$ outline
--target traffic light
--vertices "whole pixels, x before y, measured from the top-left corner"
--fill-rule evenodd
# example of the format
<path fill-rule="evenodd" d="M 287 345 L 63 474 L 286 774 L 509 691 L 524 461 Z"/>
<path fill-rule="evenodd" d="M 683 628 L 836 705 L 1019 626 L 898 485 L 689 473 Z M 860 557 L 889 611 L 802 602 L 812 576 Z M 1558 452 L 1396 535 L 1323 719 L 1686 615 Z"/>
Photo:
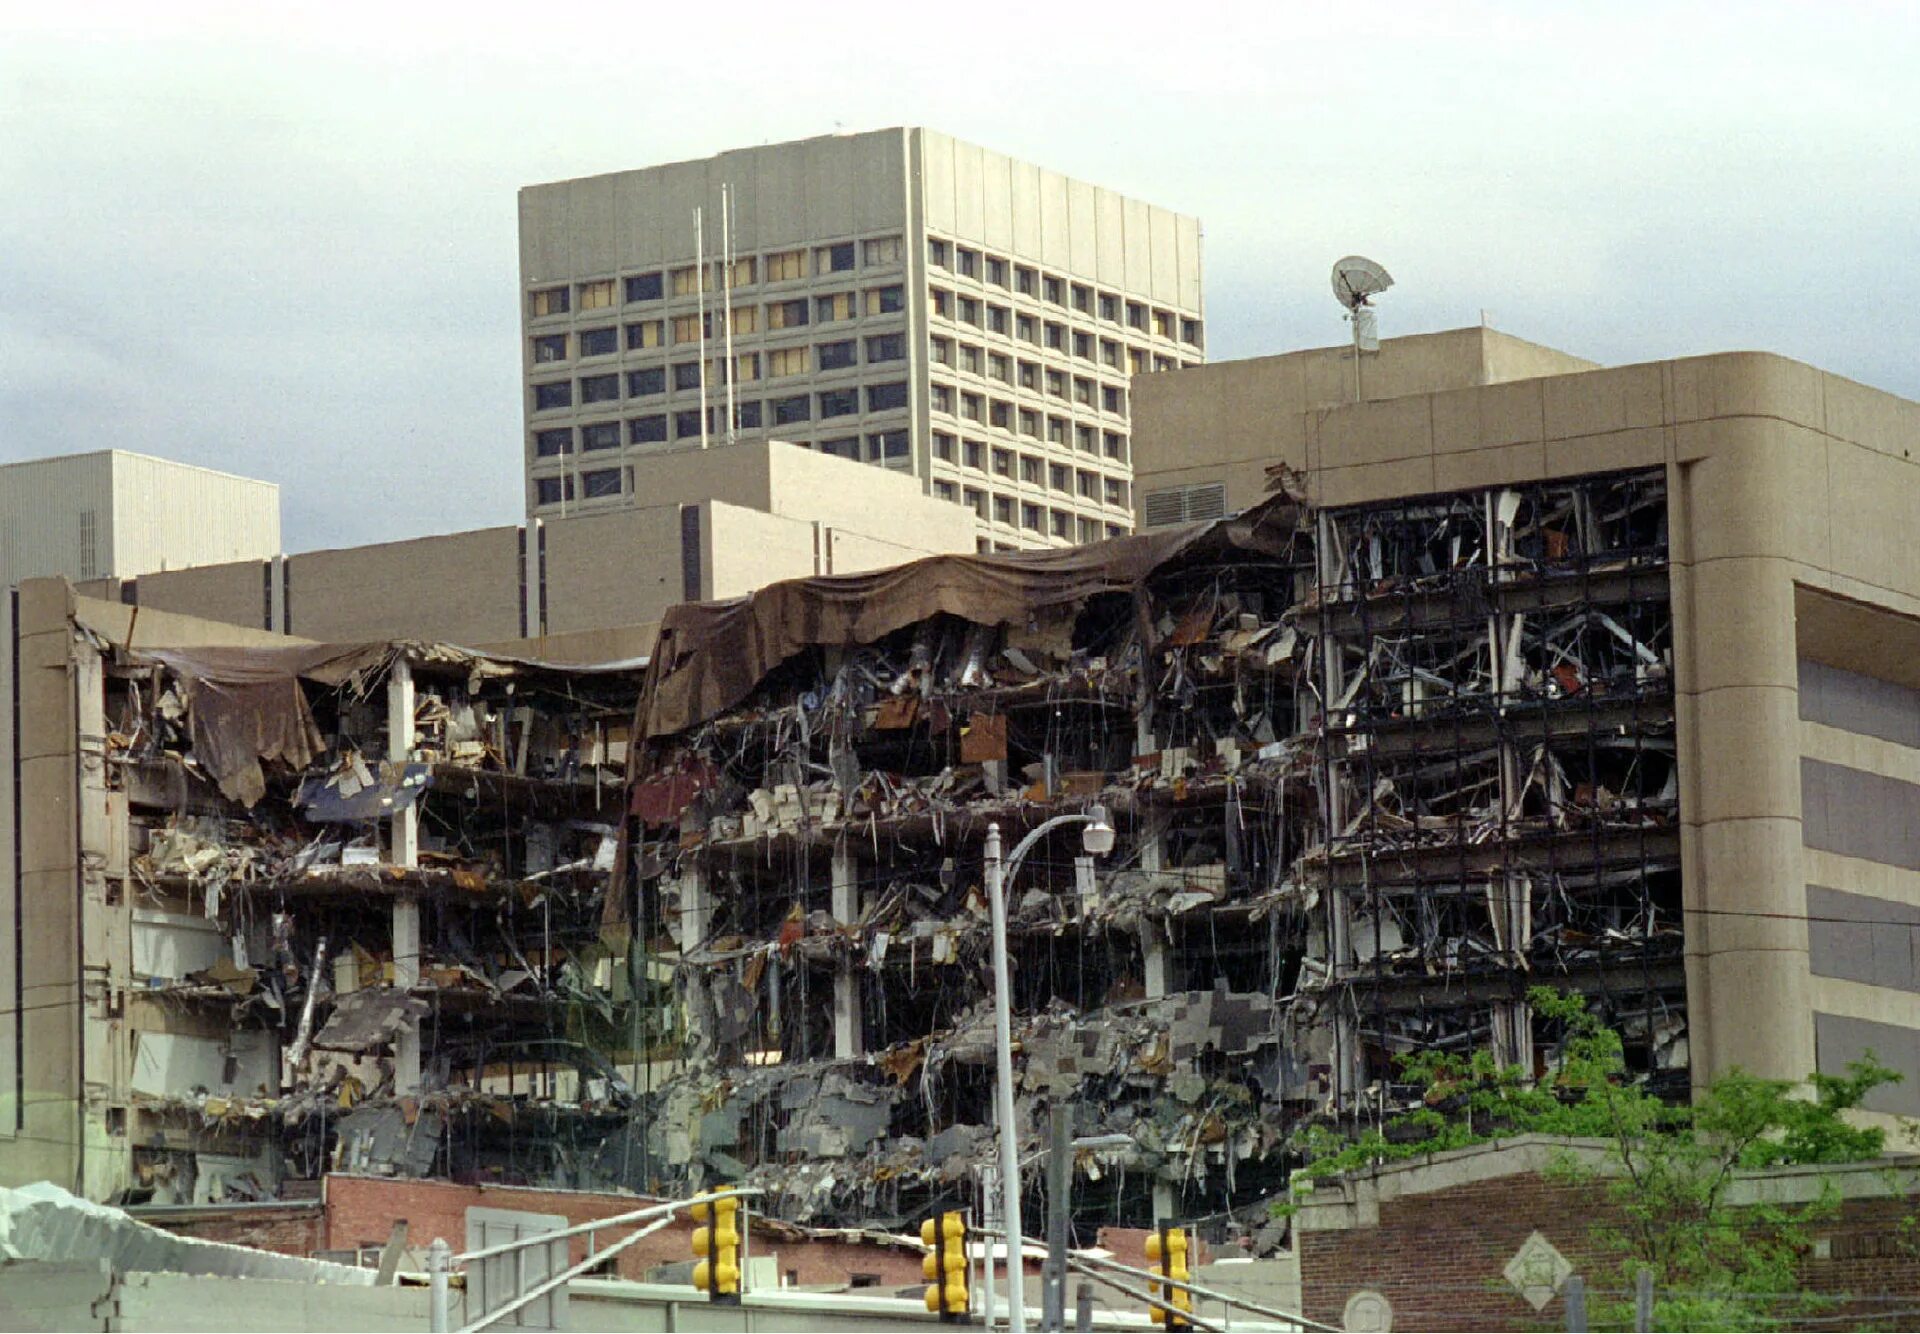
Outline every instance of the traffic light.
<path fill-rule="evenodd" d="M 925 1290 L 925 1303 L 928 1310 L 937 1314 L 942 1323 L 965 1324 L 969 1322 L 970 1298 L 967 1286 L 967 1229 L 962 1213 L 950 1211 L 922 1222 L 921 1241 L 928 1249 L 923 1258 L 923 1275 L 931 1285 Z"/>
<path fill-rule="evenodd" d="M 1191 1276 L 1188 1262 L 1189 1242 L 1184 1229 L 1161 1225 L 1145 1239 L 1145 1252 L 1151 1268 L 1162 1277 L 1180 1282 L 1189 1281 Z M 1164 1323 L 1168 1331 L 1192 1330 L 1192 1323 L 1183 1315 L 1192 1311 L 1191 1294 L 1184 1288 L 1175 1288 L 1171 1284 L 1149 1283 L 1149 1295 L 1164 1300 L 1166 1307 L 1154 1306 L 1149 1312 L 1149 1318 L 1156 1324 Z"/>
<path fill-rule="evenodd" d="M 690 1206 L 689 1215 L 697 1225 L 692 1235 L 691 1250 L 697 1260 L 692 1277 L 693 1285 L 707 1293 L 711 1302 L 736 1306 L 740 1302 L 739 1231 L 739 1197 L 717 1199 L 699 1199 Z"/>

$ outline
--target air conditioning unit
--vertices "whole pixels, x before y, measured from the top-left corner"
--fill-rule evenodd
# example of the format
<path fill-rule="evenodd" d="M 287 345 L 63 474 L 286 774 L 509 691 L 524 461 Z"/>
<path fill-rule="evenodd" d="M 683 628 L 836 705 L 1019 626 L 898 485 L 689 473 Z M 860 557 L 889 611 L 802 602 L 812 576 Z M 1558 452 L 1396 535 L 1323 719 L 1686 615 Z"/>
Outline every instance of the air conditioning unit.
<path fill-rule="evenodd" d="M 1144 528 L 1152 528 L 1215 520 L 1226 514 L 1224 482 L 1211 482 L 1162 489 L 1146 492 L 1142 500 Z"/>

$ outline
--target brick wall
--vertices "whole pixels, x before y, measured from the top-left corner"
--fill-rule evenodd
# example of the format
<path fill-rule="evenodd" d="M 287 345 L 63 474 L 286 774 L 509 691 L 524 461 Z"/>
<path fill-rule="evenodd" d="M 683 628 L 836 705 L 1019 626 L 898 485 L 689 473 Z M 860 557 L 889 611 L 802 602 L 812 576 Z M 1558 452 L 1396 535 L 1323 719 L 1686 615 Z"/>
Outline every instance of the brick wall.
<path fill-rule="evenodd" d="M 1612 1266 L 1593 1246 L 1591 1229 L 1610 1212 L 1598 1187 L 1555 1183 L 1527 1173 L 1381 1202 L 1379 1226 L 1302 1233 L 1298 1240 L 1305 1316 L 1340 1325 L 1348 1299 L 1360 1289 L 1383 1293 L 1392 1304 L 1394 1328 L 1443 1331 L 1564 1329 L 1565 1309 L 1558 1296 L 1539 1313 L 1509 1286 L 1502 1272 L 1526 1239 L 1537 1229 L 1596 1287 L 1613 1282 Z M 1920 1308 L 1920 1257 L 1902 1222 L 1920 1217 L 1920 1200 L 1848 1199 L 1835 1219 L 1810 1229 L 1817 1251 L 1804 1265 L 1804 1283 L 1814 1291 L 1835 1295 L 1891 1293 Z M 1820 1312 L 1823 1317 L 1867 1316 L 1908 1309 L 1910 1304 L 1858 1301 Z"/>
<path fill-rule="evenodd" d="M 325 1180 L 327 1247 L 337 1249 L 384 1243 L 396 1218 L 409 1221 L 409 1248 L 422 1248 L 441 1236 L 458 1252 L 465 1246 L 467 1208 L 477 1207 L 559 1215 L 576 1224 L 642 1209 L 653 1201 L 632 1196 L 333 1175 Z M 752 1233 L 750 1243 L 752 1255 L 777 1254 L 782 1275 L 794 1270 L 799 1285 L 847 1285 L 855 1274 L 879 1275 L 878 1287 L 888 1289 L 922 1284 L 920 1249 L 896 1248 L 818 1238 L 770 1235 L 771 1227 Z M 654 1266 L 691 1260 L 691 1223 L 680 1220 L 628 1248 L 616 1260 L 618 1276 L 640 1280 Z M 586 1238 L 574 1239 L 573 1259 L 585 1259 Z M 614 1232 L 602 1240 L 613 1240 L 624 1233 Z"/>
<path fill-rule="evenodd" d="M 324 1207 L 318 1202 L 296 1208 L 279 1207 L 217 1206 L 200 1213 L 145 1220 L 178 1235 L 304 1257 L 326 1247 L 326 1221 Z"/>

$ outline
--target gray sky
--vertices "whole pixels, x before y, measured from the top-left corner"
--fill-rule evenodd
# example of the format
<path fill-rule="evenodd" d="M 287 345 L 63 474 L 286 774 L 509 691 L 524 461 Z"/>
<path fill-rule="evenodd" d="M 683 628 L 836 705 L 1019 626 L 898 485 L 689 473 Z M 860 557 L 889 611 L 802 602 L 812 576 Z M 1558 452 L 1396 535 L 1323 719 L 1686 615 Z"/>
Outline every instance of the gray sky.
<path fill-rule="evenodd" d="M 1486 4 L 1482 5 L 869 5 L 527 6 L 65 4 L 0 18 L 0 461 L 117 445 L 279 481 L 291 550 L 515 521 L 521 513 L 514 191 L 522 185 L 834 131 L 921 123 L 1202 218 L 1210 357 L 1230 358 L 1335 342 L 1344 336 L 1326 281 L 1331 260 L 1354 250 L 1384 261 L 1400 284 L 1380 302 L 1383 335 L 1479 322 L 1612 363 L 1739 348 L 1771 349 L 1920 398 L 1920 24 L 1903 5 Z"/>

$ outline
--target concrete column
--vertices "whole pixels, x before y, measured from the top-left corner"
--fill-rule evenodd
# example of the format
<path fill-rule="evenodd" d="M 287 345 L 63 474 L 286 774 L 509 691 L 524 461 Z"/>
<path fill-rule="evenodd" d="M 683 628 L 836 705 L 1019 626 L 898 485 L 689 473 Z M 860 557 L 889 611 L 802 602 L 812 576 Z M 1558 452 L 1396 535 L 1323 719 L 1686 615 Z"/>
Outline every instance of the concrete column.
<path fill-rule="evenodd" d="M 836 1059 L 848 1059 L 862 1054 L 864 1047 L 858 980 L 853 959 L 843 958 L 837 963 L 834 981 L 834 1038 Z M 844 926 L 856 920 L 859 914 L 856 859 L 843 844 L 835 848 L 832 861 L 831 910 L 836 922 Z"/>
<path fill-rule="evenodd" d="M 1171 987 L 1171 974 L 1168 944 L 1151 927 L 1142 932 L 1141 941 L 1145 991 L 1148 999 L 1158 999 L 1167 995 Z M 1143 811 L 1139 822 L 1138 845 L 1141 871 L 1149 873 L 1159 872 L 1164 868 L 1165 834 L 1170 818 L 1164 810 Z"/>
<path fill-rule="evenodd" d="M 395 765 L 407 763 L 415 738 L 415 691 L 410 665 L 403 659 L 395 663 L 388 680 L 389 725 L 388 760 Z M 395 988 L 405 992 L 419 985 L 421 937 L 419 904 L 415 896 L 403 895 L 393 903 L 391 935 L 395 966 Z M 412 868 L 418 863 L 418 809 L 412 802 L 390 819 L 389 857 L 392 865 Z M 405 1094 L 415 1091 L 420 1084 L 421 1048 L 417 1022 L 409 1022 L 395 1041 L 395 1092 Z"/>

